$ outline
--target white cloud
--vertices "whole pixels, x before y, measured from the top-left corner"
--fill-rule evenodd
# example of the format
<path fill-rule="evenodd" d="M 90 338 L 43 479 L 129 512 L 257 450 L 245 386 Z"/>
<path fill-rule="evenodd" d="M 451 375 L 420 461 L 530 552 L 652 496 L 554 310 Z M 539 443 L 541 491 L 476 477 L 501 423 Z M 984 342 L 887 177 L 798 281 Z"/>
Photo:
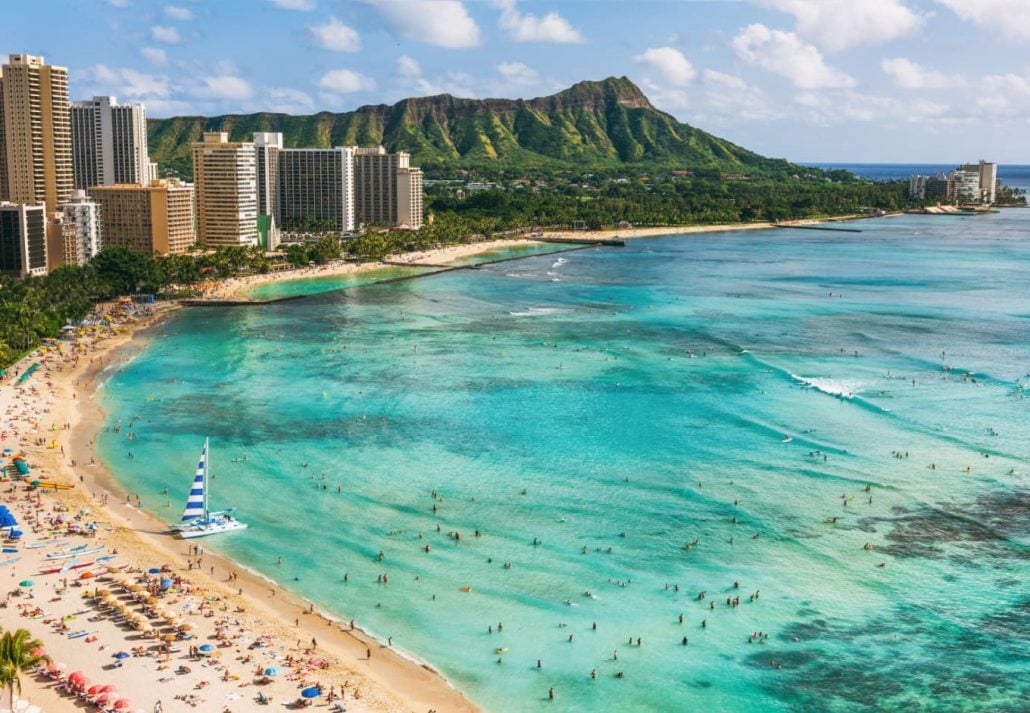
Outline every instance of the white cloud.
<path fill-rule="evenodd" d="M 332 51 L 343 52 L 358 52 L 362 46 L 361 40 L 357 32 L 334 17 L 331 17 L 325 25 L 309 26 L 309 30 L 317 42 L 324 48 Z"/>
<path fill-rule="evenodd" d="M 1030 40 L 1030 3 L 1025 0 L 936 0 L 941 4 L 953 11 L 958 17 L 967 22 L 971 22 L 983 28 L 995 31 L 1008 38 L 1019 40 Z"/>
<path fill-rule="evenodd" d="M 682 87 L 690 84 L 696 76 L 696 72 L 693 66 L 679 50 L 671 47 L 658 47 L 649 49 L 633 58 L 637 61 L 645 64 L 658 72 L 662 79 L 669 84 Z"/>
<path fill-rule="evenodd" d="M 581 43 L 585 40 L 581 33 L 555 11 L 549 12 L 542 18 L 532 14 L 522 13 L 517 9 L 517 0 L 495 0 L 494 5 L 501 10 L 499 26 L 508 32 L 510 37 L 518 42 Z"/>
<path fill-rule="evenodd" d="M 213 75 L 215 76 L 198 77 L 201 85 L 192 89 L 193 95 L 201 98 L 225 100 L 245 100 L 253 96 L 254 92 L 253 88 L 248 81 L 240 77 L 231 75 Z"/>
<path fill-rule="evenodd" d="M 172 5 L 168 5 L 163 8 L 164 12 L 167 16 L 176 20 L 180 20 L 184 21 L 193 19 L 194 15 L 190 9 L 184 7 Z"/>
<path fill-rule="evenodd" d="M 260 106 L 258 110 L 294 114 L 308 112 L 314 110 L 314 102 L 311 96 L 301 90 L 281 87 L 273 87 L 260 91 Z"/>
<path fill-rule="evenodd" d="M 496 65 L 497 71 L 507 80 L 515 85 L 530 86 L 534 85 L 539 81 L 539 76 L 538 72 L 525 64 L 520 62 L 509 62 Z"/>
<path fill-rule="evenodd" d="M 966 83 L 961 75 L 951 75 L 926 69 L 904 57 L 898 57 L 882 60 L 881 65 L 882 71 L 893 78 L 898 86 L 906 88 L 928 88 L 935 89 L 959 87 Z"/>
<path fill-rule="evenodd" d="M 72 76 L 77 85 L 80 81 L 90 90 L 84 93 L 94 95 L 120 95 L 138 99 L 153 98 L 168 98 L 171 93 L 169 78 L 146 74 L 130 68 L 112 68 L 100 63 L 92 67 L 75 72 Z"/>
<path fill-rule="evenodd" d="M 762 4 L 792 14 L 796 20 L 796 31 L 817 45 L 829 51 L 838 51 L 857 45 L 873 45 L 885 43 L 916 32 L 923 24 L 925 17 L 907 7 L 904 0 L 758 0 Z M 965 3 L 976 4 L 982 0 L 960 0 Z"/>
<path fill-rule="evenodd" d="M 300 11 L 311 11 L 315 9 L 316 5 L 315 0 L 267 0 L 272 4 L 282 9 Z"/>
<path fill-rule="evenodd" d="M 794 33 L 770 29 L 762 24 L 752 24 L 743 29 L 732 41 L 732 45 L 740 58 L 787 78 L 797 87 L 808 89 L 831 87 L 853 87 L 856 81 L 847 74 L 827 65 L 818 49 L 805 43 Z"/>
<path fill-rule="evenodd" d="M 318 82 L 319 87 L 331 93 L 341 94 L 372 90 L 377 85 L 372 78 L 346 68 L 327 71 Z"/>
<path fill-rule="evenodd" d="M 128 0 L 106 0 L 107 4 L 114 7 L 121 8 L 127 7 L 130 4 Z"/>
<path fill-rule="evenodd" d="M 477 95 L 473 88 L 475 81 L 469 74 L 453 71 L 444 76 L 431 79 L 424 76 L 422 68 L 414 58 L 402 54 L 397 60 L 397 73 L 400 87 L 406 92 L 426 96 L 445 94 L 462 97 L 470 97 Z"/>
<path fill-rule="evenodd" d="M 401 38 L 444 48 L 466 48 L 478 46 L 481 41 L 479 27 L 459 0 L 365 0 L 377 8 L 393 32 Z"/>
<path fill-rule="evenodd" d="M 181 38 L 178 31 L 175 27 L 155 25 L 151 29 L 152 36 L 158 41 L 170 44 L 175 44 L 181 42 Z"/>
<path fill-rule="evenodd" d="M 918 123 L 941 118 L 946 118 L 950 108 L 944 104 L 923 99 L 901 99 L 879 95 L 872 95 L 849 90 L 825 92 L 804 92 L 796 98 L 797 103 L 805 109 L 805 119 L 824 126 L 845 121 L 870 122 L 901 122 Z"/>
<path fill-rule="evenodd" d="M 168 59 L 166 51 L 162 49 L 146 46 L 140 50 L 141 55 L 152 65 L 161 67 L 167 65 Z"/>
<path fill-rule="evenodd" d="M 1024 115 L 1030 112 L 1030 72 L 1022 74 L 1010 73 L 984 76 L 977 86 L 978 92 L 977 105 L 983 110 L 993 116 L 999 115 L 1014 116 Z"/>
<path fill-rule="evenodd" d="M 708 108 L 731 118 L 741 118 L 747 120 L 754 120 L 774 118 L 782 114 L 774 107 L 761 89 L 751 85 L 738 76 L 709 69 L 705 69 L 702 74 L 705 91 L 705 103 Z"/>

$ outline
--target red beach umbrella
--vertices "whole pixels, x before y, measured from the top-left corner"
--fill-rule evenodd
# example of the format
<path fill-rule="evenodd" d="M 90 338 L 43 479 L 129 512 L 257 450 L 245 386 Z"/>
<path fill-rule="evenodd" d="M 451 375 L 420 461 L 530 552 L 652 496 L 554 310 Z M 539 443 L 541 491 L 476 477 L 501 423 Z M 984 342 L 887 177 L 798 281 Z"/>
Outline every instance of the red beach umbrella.
<path fill-rule="evenodd" d="M 84 672 L 80 671 L 73 671 L 68 677 L 71 682 L 78 684 L 85 680 L 85 676 Z"/>
<path fill-rule="evenodd" d="M 102 693 L 102 687 L 99 683 L 91 686 L 86 690 L 87 694 L 93 696 Z"/>
<path fill-rule="evenodd" d="M 112 684 L 107 684 L 100 687 L 100 691 L 106 693 L 113 694 L 116 690 L 116 686 Z"/>
<path fill-rule="evenodd" d="M 114 709 L 120 710 L 129 708 L 131 704 L 129 700 L 125 699 L 118 699 L 113 705 Z"/>
<path fill-rule="evenodd" d="M 30 650 L 30 657 L 46 656 L 46 652 L 44 648 L 38 647 Z"/>
<path fill-rule="evenodd" d="M 79 578 L 80 579 L 86 579 L 93 578 L 94 576 L 93 572 L 88 571 L 83 573 L 82 573 Z"/>
<path fill-rule="evenodd" d="M 108 703 L 111 697 L 108 693 L 104 692 L 95 697 L 95 702 L 99 704 L 104 704 Z"/>

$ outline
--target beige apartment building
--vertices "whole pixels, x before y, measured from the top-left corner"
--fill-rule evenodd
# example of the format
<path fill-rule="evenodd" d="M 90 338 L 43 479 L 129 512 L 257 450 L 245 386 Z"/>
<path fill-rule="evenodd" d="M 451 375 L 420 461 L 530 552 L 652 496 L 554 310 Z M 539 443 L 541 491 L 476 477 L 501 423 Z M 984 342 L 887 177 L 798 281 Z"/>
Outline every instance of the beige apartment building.
<path fill-rule="evenodd" d="M 202 141 L 192 143 L 192 151 L 196 197 L 196 222 L 198 243 L 207 248 L 234 246 L 256 246 L 258 242 L 257 218 L 258 212 L 257 181 L 255 147 L 251 142 L 229 142 L 227 132 L 204 132 Z"/>
<path fill-rule="evenodd" d="M 48 212 L 57 210 L 58 204 L 68 198 L 72 189 L 72 161 L 67 68 L 47 65 L 43 57 L 14 53 L 0 70 L 0 132 L 3 154 L 0 164 L 0 200 L 33 205 L 45 205 Z"/>
<path fill-rule="evenodd" d="M 144 254 L 179 254 L 187 252 L 195 242 L 194 223 L 194 186 L 172 179 L 152 180 L 149 186 L 123 184 L 93 187 L 90 191 L 91 198 L 99 205 L 104 247 L 119 245 Z"/>
<path fill-rule="evenodd" d="M 416 229 L 422 227 L 423 203 L 422 169 L 410 166 L 410 156 L 407 152 L 387 153 L 383 146 L 371 148 L 354 148 L 354 191 L 356 220 L 363 225 L 380 225 Z"/>

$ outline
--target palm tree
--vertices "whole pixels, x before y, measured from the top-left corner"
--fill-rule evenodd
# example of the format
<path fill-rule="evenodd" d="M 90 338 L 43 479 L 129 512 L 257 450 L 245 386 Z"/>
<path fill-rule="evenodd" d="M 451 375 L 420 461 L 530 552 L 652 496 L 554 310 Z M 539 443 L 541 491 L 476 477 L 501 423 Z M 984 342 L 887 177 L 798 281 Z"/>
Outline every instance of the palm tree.
<path fill-rule="evenodd" d="M 13 632 L 6 631 L 0 639 L 0 686 L 8 689 L 10 709 L 14 708 L 13 701 L 15 690 L 21 694 L 20 673 L 29 671 L 41 663 L 49 663 L 51 659 L 45 654 L 33 656 L 31 652 L 42 647 L 41 641 L 31 638 L 30 632 L 25 629 L 20 628 Z"/>

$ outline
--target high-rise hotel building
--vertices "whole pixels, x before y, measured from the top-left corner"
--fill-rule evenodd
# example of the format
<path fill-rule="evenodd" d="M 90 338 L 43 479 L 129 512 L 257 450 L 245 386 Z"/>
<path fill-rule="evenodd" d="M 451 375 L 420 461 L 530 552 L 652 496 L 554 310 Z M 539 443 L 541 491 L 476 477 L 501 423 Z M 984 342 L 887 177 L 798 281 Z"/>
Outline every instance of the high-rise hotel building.
<path fill-rule="evenodd" d="M 47 248 L 47 223 L 44 205 L 30 205 L 4 202 L 0 201 L 0 274 L 24 278 L 30 275 L 45 275 L 48 269 Z"/>
<path fill-rule="evenodd" d="M 67 68 L 45 64 L 44 57 L 14 53 L 0 70 L 0 133 L 3 155 L 0 159 L 0 199 L 28 205 L 45 205 L 48 211 L 56 211 L 59 203 L 67 199 L 73 188 Z"/>
<path fill-rule="evenodd" d="M 422 169 L 410 166 L 410 156 L 407 152 L 387 153 L 383 146 L 372 148 L 356 148 L 354 156 L 355 176 L 355 209 L 358 222 L 367 225 L 380 225 L 416 229 L 422 227 L 423 201 Z"/>
<path fill-rule="evenodd" d="M 282 133 L 254 133 L 257 166 L 259 214 L 271 216 L 278 227 L 287 233 L 345 233 L 356 229 L 354 201 L 354 147 L 283 149 Z"/>
<path fill-rule="evenodd" d="M 103 246 L 100 204 L 86 195 L 84 190 L 76 190 L 68 200 L 58 206 L 65 224 L 72 226 L 74 246 L 64 245 L 65 262 L 83 264 L 99 253 Z"/>
<path fill-rule="evenodd" d="M 256 246 L 258 242 L 257 218 L 258 214 L 255 145 L 248 142 L 229 142 L 227 132 L 204 132 L 202 141 L 192 143 L 192 151 L 195 187 L 197 239 L 200 245 L 210 248 L 233 246 Z"/>
<path fill-rule="evenodd" d="M 90 100 L 73 102 L 70 109 L 74 187 L 78 189 L 86 189 L 97 185 L 130 184 L 149 185 L 151 166 L 148 152 L 145 107 L 141 104 L 120 105 L 115 97 L 97 96 Z"/>

